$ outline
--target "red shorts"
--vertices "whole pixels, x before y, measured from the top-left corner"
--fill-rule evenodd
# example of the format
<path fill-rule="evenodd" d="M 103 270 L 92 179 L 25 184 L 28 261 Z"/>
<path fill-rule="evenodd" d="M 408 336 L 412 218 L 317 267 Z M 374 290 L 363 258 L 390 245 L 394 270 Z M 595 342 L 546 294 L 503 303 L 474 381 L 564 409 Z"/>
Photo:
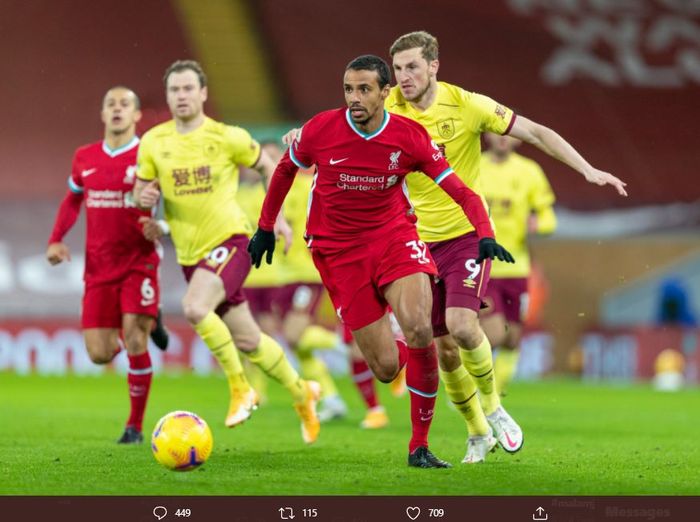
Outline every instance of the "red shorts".
<path fill-rule="evenodd" d="M 350 246 L 344 248 L 312 246 L 311 250 L 313 259 L 340 319 L 353 331 L 368 325 L 382 317 L 386 311 L 387 303 L 383 294 L 384 287 L 395 280 L 417 273 L 437 274 L 436 267 L 425 244 L 419 240 L 414 227 L 393 232 L 385 241 L 375 241 L 367 244 Z"/>
<path fill-rule="evenodd" d="M 273 313 L 273 306 L 277 298 L 278 288 L 274 287 L 247 287 L 243 289 L 243 291 L 245 297 L 248 302 L 251 313 L 255 316 L 259 314 L 269 314 Z"/>
<path fill-rule="evenodd" d="M 282 318 L 292 311 L 305 313 L 313 317 L 315 317 L 323 295 L 323 283 L 291 283 L 277 290 L 276 304 L 279 308 Z"/>
<path fill-rule="evenodd" d="M 225 294 L 224 300 L 214 311 L 222 317 L 229 309 L 246 301 L 242 286 L 251 268 L 251 260 L 247 250 L 249 240 L 247 236 L 240 234 L 235 234 L 214 248 L 201 260 L 196 265 L 182 266 L 185 279 L 189 282 L 195 270 L 199 268 L 209 271 L 219 276 L 223 283 Z"/>
<path fill-rule="evenodd" d="M 146 269 L 128 272 L 122 280 L 108 283 L 94 283 L 86 282 L 82 305 L 81 324 L 82 329 L 95 328 L 122 328 L 122 315 L 129 313 L 156 317 L 158 313 L 160 295 L 158 277 L 158 267 L 156 263 L 152 270 Z"/>
<path fill-rule="evenodd" d="M 478 245 L 479 239 L 476 233 L 472 232 L 447 241 L 429 243 L 429 248 L 437 266 L 439 275 L 437 281 L 433 283 L 433 304 L 432 315 L 433 333 L 436 338 L 449 333 L 446 324 L 446 309 L 450 307 L 465 308 L 478 312 L 480 310 L 489 280 L 491 261 L 487 259 L 480 265 L 475 264 L 475 260 L 478 256 Z"/>
<path fill-rule="evenodd" d="M 490 280 L 488 288 L 484 299 L 488 307 L 482 311 L 482 315 L 499 314 L 503 314 L 507 322 L 522 324 L 527 310 L 527 302 L 528 278 L 495 278 Z"/>

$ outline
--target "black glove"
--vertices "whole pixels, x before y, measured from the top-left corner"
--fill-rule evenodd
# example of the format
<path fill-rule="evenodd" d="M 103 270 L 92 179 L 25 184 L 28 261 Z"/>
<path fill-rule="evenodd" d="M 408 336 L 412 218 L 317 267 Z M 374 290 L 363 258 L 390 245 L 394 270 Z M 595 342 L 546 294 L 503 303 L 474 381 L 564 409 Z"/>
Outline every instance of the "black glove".
<path fill-rule="evenodd" d="M 274 232 L 270 231 L 266 231 L 259 228 L 257 230 L 250 240 L 248 245 L 247 250 L 251 257 L 251 263 L 257 268 L 259 268 L 264 254 L 267 252 L 266 260 L 267 264 L 271 264 L 275 247 L 276 240 Z"/>
<path fill-rule="evenodd" d="M 497 258 L 501 261 L 509 263 L 514 263 L 515 261 L 511 254 L 503 247 L 496 242 L 493 238 L 486 237 L 479 240 L 479 255 L 475 260 L 477 264 L 481 264 L 483 260 Z"/>

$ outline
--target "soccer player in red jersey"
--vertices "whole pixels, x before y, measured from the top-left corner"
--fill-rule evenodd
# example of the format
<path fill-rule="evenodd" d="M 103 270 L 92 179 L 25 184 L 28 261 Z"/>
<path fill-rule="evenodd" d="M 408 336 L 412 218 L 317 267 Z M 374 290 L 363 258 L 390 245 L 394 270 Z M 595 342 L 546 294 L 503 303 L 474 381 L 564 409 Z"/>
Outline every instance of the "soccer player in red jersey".
<path fill-rule="evenodd" d="M 110 89 L 104 97 L 101 115 L 105 127 L 104 140 L 77 148 L 68 182 L 69 189 L 59 208 L 46 254 L 47 260 L 53 265 L 70 260 L 70 251 L 62 239 L 74 224 L 84 200 L 87 216 L 85 279 L 81 324 L 88 353 L 92 361 L 98 364 L 108 364 L 121 349 L 120 331 L 129 361 L 128 383 L 131 408 L 124 432 L 118 443 L 142 443 L 142 424 L 152 377 L 151 361 L 147 348 L 148 337 L 158 313 L 159 299 L 158 268 L 160 259 L 155 242 L 145 239 L 138 219 L 151 214 L 137 209 L 130 198 L 136 171 L 136 155 L 139 143 L 134 129 L 141 116 L 139 99 L 133 91 L 118 85 Z"/>
<path fill-rule="evenodd" d="M 405 191 L 404 178 L 410 171 L 422 171 L 457 202 L 476 229 L 479 239 L 479 261 L 496 258 L 512 261 L 510 254 L 497 244 L 482 200 L 459 180 L 423 127 L 406 118 L 389 114 L 383 107 L 389 92 L 389 66 L 379 57 L 367 55 L 354 59 L 346 68 L 344 78 L 346 108 L 320 113 L 309 121 L 276 168 L 262 209 L 258 230 L 248 246 L 254 265 L 259 266 L 263 256 L 271 263 L 275 244 L 273 225 L 298 169 L 316 164 L 317 172 L 310 197 L 306 237 L 314 260 L 339 316 L 349 327 L 375 376 L 383 382 L 390 382 L 407 363 L 407 385 L 415 392 L 411 394 L 412 437 L 409 446 L 408 465 L 423 468 L 442 468 L 451 466 L 429 452 L 427 436 L 433 414 L 438 382 L 437 356 L 431 326 L 432 295 L 429 276 L 438 272 L 425 244 L 418 238 L 413 210 Z M 387 304 L 391 306 L 406 339 L 405 343 L 394 341 L 387 312 Z"/>

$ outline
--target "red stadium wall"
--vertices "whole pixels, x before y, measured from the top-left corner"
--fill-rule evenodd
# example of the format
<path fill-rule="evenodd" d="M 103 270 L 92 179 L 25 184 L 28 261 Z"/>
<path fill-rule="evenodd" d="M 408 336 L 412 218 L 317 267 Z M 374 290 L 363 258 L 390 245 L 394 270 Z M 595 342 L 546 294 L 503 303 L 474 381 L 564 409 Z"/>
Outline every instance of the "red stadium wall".
<path fill-rule="evenodd" d="M 585 1 L 505 0 L 485 2 L 455 0 L 393 1 L 358 0 L 340 9 L 336 3 L 319 0 L 299 0 L 292 2 L 257 0 L 255 4 L 289 104 L 295 116 L 304 120 L 318 111 L 342 105 L 341 77 L 345 64 L 358 54 L 373 53 L 388 58 L 388 48 L 395 38 L 408 31 L 424 29 L 440 38 L 440 79 L 495 98 L 526 116 L 557 129 L 594 164 L 628 181 L 630 197 L 623 201 L 611 190 L 601 190 L 582 181 L 579 176 L 528 146 L 527 153 L 540 161 L 550 176 L 559 201 L 570 208 L 593 209 L 624 205 L 635 205 L 700 200 L 700 187 L 695 175 L 700 159 L 695 127 L 700 108 L 700 12 L 688 2 L 674 1 L 599 2 Z"/>
<path fill-rule="evenodd" d="M 169 0 L 98 2 L 87 0 L 52 2 L 40 0 L 3 2 L 0 29 L 2 36 L 0 60 L 4 65 L 4 79 L 0 84 L 4 123 L 0 143 L 2 198 L 56 198 L 64 193 L 73 151 L 81 144 L 101 139 L 102 129 L 99 114 L 102 96 L 109 87 L 118 84 L 130 86 L 140 95 L 145 111 L 142 128 L 146 128 L 168 116 L 161 79 L 163 70 L 175 59 L 193 57 Z"/>

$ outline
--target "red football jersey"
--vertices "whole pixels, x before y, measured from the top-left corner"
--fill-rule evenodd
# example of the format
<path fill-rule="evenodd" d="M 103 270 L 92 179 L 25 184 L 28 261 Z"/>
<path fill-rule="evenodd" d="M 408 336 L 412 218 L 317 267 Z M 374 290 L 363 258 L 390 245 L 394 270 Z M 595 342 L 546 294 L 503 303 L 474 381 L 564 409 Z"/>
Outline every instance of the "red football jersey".
<path fill-rule="evenodd" d="M 83 194 L 86 210 L 87 222 L 85 280 L 91 282 L 106 282 L 120 279 L 129 271 L 150 265 L 155 266 L 160 262 L 154 242 L 145 239 L 141 226 L 138 222 L 139 216 L 151 216 L 150 212 L 137 209 L 131 198 L 136 172 L 136 159 L 139 141 L 136 137 L 130 143 L 116 150 L 110 150 L 103 141 L 87 145 L 78 149 L 74 156 L 71 175 L 68 181 L 70 190 L 78 194 Z"/>
<path fill-rule="evenodd" d="M 412 226 L 415 218 L 404 181 L 406 174 L 420 170 L 440 185 L 453 171 L 424 128 L 414 121 L 385 111 L 382 125 L 373 134 L 365 134 L 356 127 L 347 109 L 337 109 L 320 113 L 305 124 L 300 134 L 278 166 L 266 199 L 259 224 L 263 229 L 270 230 L 281 204 L 279 191 L 286 192 L 284 179 L 295 173 L 296 167 L 305 168 L 315 165 L 317 170 L 309 199 L 306 237 L 310 246 L 336 246 L 363 242 L 390 234 L 399 227 Z M 480 208 L 479 220 L 489 222 L 478 196 L 460 184 Z"/>
<path fill-rule="evenodd" d="M 449 166 L 422 127 L 411 120 L 385 112 L 383 124 L 371 135 L 364 134 L 353 123 L 347 108 L 320 113 L 305 124 L 301 134 L 289 150 L 290 158 L 300 169 L 316 164 L 317 172 L 309 200 L 307 230 L 308 243 L 320 246 L 341 242 L 364 241 L 371 235 L 385 235 L 395 228 L 416 222 L 403 180 L 410 171 L 424 171 L 433 178 L 448 170 Z"/>

